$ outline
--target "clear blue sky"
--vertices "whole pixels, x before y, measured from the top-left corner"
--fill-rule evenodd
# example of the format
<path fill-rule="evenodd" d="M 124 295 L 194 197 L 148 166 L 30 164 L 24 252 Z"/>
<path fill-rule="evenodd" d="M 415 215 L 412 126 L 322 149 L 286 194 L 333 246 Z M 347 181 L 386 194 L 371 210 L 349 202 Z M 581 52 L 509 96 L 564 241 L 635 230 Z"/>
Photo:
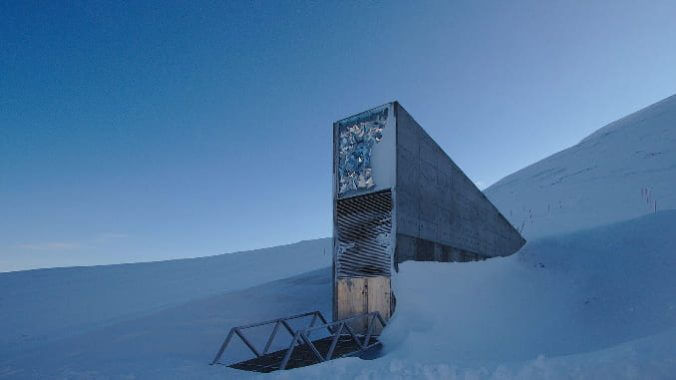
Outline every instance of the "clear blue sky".
<path fill-rule="evenodd" d="M 482 189 L 510 173 L 573 144 L 602 125 L 676 92 L 676 2 L 603 1 L 433 2 L 200 2 L 39 2 L 7 1 L 0 3 L 0 271 L 40 267 L 141 261 L 217 254 L 331 235 L 331 122 L 390 100 L 398 100 Z"/>

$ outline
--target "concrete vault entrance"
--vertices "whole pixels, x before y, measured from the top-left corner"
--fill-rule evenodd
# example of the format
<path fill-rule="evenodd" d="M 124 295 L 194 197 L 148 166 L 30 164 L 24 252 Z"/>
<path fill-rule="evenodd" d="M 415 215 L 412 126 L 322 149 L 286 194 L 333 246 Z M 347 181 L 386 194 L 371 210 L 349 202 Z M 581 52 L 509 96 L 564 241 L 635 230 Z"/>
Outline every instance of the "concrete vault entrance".
<path fill-rule="evenodd" d="M 333 319 L 341 319 L 367 312 L 378 312 L 387 321 L 395 310 L 395 300 L 391 285 L 392 273 L 398 271 L 400 263 L 408 260 L 427 261 L 472 261 L 513 254 L 526 243 L 519 233 L 438 145 L 406 111 L 398 102 L 392 102 L 338 121 L 333 126 L 334 286 Z M 356 330 L 363 330 L 366 326 L 354 324 Z"/>
<path fill-rule="evenodd" d="M 317 311 L 232 328 L 211 364 L 223 364 L 221 360 L 230 342 L 240 339 L 255 357 L 251 359 L 225 365 L 242 370 L 264 372 L 301 367 L 343 356 L 371 356 L 380 346 L 378 338 L 395 309 L 395 298 L 392 289 L 392 277 L 399 269 L 399 264 L 407 260 L 430 261 L 472 261 L 513 254 L 525 243 L 524 239 L 398 102 L 392 102 L 333 123 L 333 321 L 329 323 L 321 312 Z M 248 333 L 253 329 L 268 327 L 270 332 L 265 342 L 254 342 Z M 274 342 L 282 336 L 286 339 L 286 348 L 273 350 Z"/>

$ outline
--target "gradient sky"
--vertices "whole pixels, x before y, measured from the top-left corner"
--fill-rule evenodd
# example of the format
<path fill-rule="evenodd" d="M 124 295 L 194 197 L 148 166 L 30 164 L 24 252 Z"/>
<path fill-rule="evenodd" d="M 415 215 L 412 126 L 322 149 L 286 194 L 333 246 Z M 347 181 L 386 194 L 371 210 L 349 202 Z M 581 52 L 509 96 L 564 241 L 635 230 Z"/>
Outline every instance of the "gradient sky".
<path fill-rule="evenodd" d="M 482 189 L 514 171 L 569 146 L 605 124 L 676 92 L 676 1 L 363 2 L 175 2 L 7 1 L 0 3 L 0 271 L 42 267 L 142 261 L 208 255 L 293 242 L 331 235 L 331 124 L 335 120 L 395 99 L 399 101 Z"/>

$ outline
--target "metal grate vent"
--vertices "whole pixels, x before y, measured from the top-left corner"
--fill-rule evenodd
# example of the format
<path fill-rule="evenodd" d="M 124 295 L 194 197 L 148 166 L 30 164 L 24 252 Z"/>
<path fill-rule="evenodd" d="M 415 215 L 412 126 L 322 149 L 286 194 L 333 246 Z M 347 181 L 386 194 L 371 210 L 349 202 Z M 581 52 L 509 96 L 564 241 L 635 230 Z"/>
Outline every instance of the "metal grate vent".
<path fill-rule="evenodd" d="M 336 227 L 337 232 L 336 247 L 336 273 L 338 278 L 353 277 L 390 276 L 391 260 L 392 230 L 392 202 L 391 189 L 379 192 L 343 199 L 337 200 Z"/>

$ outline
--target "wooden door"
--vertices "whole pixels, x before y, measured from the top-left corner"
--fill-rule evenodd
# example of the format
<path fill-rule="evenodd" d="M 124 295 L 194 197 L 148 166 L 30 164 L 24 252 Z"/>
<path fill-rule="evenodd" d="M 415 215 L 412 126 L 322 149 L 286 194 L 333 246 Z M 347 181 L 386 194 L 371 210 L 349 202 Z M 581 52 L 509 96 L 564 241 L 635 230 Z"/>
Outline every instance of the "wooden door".
<path fill-rule="evenodd" d="M 363 313 L 369 312 L 378 311 L 386 322 L 390 316 L 391 289 L 390 278 L 383 276 L 367 277 L 339 278 L 336 282 L 335 306 L 334 319 L 339 320 Z M 357 332 L 364 333 L 367 326 L 367 320 L 365 318 L 349 324 Z M 375 323 L 374 333 L 380 333 L 380 323 Z"/>

